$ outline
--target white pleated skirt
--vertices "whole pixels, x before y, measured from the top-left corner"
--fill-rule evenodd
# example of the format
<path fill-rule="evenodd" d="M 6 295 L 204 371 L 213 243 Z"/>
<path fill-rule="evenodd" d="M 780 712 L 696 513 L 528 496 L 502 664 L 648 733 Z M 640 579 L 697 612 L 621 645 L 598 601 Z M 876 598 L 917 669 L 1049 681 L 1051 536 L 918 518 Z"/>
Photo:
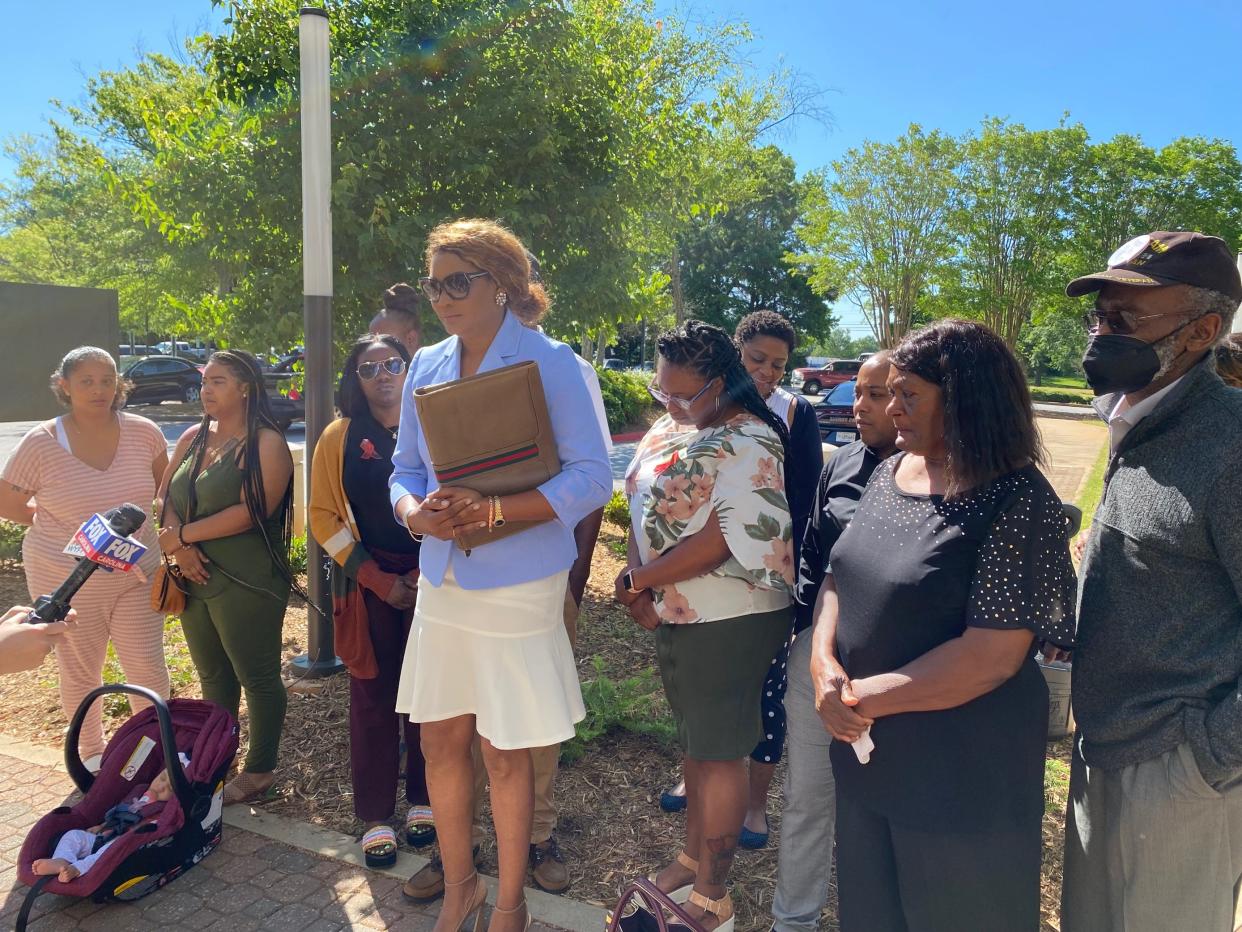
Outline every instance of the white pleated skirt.
<path fill-rule="evenodd" d="M 476 731 L 496 748 L 507 750 L 554 745 L 575 735 L 574 725 L 586 716 L 571 646 L 562 620 L 568 571 L 526 583 L 488 589 L 466 590 L 457 585 L 450 568 L 440 586 L 431 585 L 425 576 L 419 578 L 417 603 L 401 671 L 396 708 L 416 722 L 434 722 L 469 714 L 476 716 Z"/>

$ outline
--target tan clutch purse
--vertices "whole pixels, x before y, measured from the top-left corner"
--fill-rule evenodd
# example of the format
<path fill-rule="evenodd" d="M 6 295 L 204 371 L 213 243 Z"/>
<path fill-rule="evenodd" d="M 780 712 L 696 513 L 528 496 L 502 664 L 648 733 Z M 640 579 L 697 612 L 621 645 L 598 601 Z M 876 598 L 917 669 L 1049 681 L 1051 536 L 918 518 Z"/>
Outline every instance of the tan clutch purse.
<path fill-rule="evenodd" d="M 538 365 L 529 361 L 465 378 L 415 389 L 414 401 L 431 460 L 432 487 L 463 486 L 488 496 L 513 494 L 534 489 L 561 471 Z M 467 551 L 541 523 L 507 521 L 502 527 L 470 531 L 458 536 L 457 545 Z"/>

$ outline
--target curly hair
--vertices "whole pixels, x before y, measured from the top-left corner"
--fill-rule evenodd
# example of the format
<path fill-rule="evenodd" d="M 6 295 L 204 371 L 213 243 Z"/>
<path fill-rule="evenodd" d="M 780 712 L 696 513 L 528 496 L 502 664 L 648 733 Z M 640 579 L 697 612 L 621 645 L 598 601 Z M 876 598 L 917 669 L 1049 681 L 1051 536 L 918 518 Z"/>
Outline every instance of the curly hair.
<path fill-rule="evenodd" d="M 106 362 L 113 370 L 117 371 L 116 361 L 106 350 L 93 346 L 83 346 L 74 349 L 67 353 L 50 376 L 49 385 L 53 394 L 62 406 L 69 408 L 71 403 L 69 395 L 65 391 L 61 383 L 69 378 L 75 368 L 81 364 L 89 361 Z M 112 411 L 120 410 L 125 404 L 129 393 L 133 387 L 133 383 L 118 374 L 116 391 L 111 406 Z"/>
<path fill-rule="evenodd" d="M 723 379 L 725 396 L 740 405 L 748 412 L 764 421 L 777 434 L 788 452 L 789 432 L 785 420 L 775 414 L 760 395 L 753 381 L 743 365 L 738 348 L 725 330 L 691 318 L 676 329 L 661 333 L 657 340 L 657 350 L 661 358 L 671 364 L 686 367 L 708 380 L 719 376 Z"/>
<path fill-rule="evenodd" d="M 1215 359 L 1218 372 L 1224 381 L 1233 387 L 1242 388 L 1242 333 L 1231 333 L 1217 345 L 1215 352 Z"/>
<path fill-rule="evenodd" d="M 1019 361 L 1010 348 L 991 330 L 978 322 L 949 319 L 909 333 L 891 353 L 891 366 L 940 386 L 943 394 L 946 459 L 947 498 L 955 498 L 1031 463 L 1044 464 L 1045 455 L 1036 425 L 1029 389 Z"/>
<path fill-rule="evenodd" d="M 360 357 L 369 350 L 383 345 L 400 357 L 408 364 L 411 357 L 405 346 L 395 337 L 388 335 L 365 334 L 356 341 L 345 359 L 339 384 L 339 407 L 343 415 L 352 419 L 364 416 L 369 412 L 369 406 L 362 388 L 360 378 L 357 373 Z"/>
<path fill-rule="evenodd" d="M 768 336 L 785 342 L 791 355 L 797 350 L 797 335 L 791 323 L 786 317 L 769 310 L 760 310 L 751 313 L 742 318 L 736 327 L 734 338 L 739 346 L 758 336 Z"/>
<path fill-rule="evenodd" d="M 532 278 L 529 253 L 517 236 L 498 221 L 482 219 L 462 219 L 437 226 L 428 237 L 425 257 L 429 267 L 436 252 L 451 252 L 489 274 L 499 289 L 508 295 L 507 307 L 527 326 L 534 326 L 548 311 L 550 299 L 542 283 Z"/>

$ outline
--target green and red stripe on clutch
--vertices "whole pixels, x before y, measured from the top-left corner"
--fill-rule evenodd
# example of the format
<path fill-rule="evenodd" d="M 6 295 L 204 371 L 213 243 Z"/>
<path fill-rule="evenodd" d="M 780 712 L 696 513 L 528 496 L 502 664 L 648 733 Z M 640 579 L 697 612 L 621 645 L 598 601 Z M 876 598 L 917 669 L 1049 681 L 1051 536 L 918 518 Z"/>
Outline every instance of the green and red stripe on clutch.
<path fill-rule="evenodd" d="M 537 458 L 539 454 L 535 443 L 514 450 L 459 465 L 443 471 L 436 470 L 437 479 L 441 485 L 464 480 L 480 474 L 517 463 Z"/>

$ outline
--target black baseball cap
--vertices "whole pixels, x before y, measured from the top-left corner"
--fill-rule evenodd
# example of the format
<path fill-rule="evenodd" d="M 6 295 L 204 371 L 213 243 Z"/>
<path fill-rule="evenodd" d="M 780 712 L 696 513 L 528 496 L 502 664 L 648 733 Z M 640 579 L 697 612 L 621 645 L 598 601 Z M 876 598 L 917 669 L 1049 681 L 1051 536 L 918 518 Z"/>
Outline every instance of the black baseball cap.
<path fill-rule="evenodd" d="M 1110 282 L 1129 286 L 1150 287 L 1184 284 L 1216 291 L 1242 304 L 1242 280 L 1235 258 L 1224 241 L 1218 237 L 1187 231 L 1158 231 L 1133 238 L 1115 251 L 1109 259 L 1107 270 L 1074 279 L 1066 286 L 1066 295 L 1075 297 L 1097 291 Z"/>

